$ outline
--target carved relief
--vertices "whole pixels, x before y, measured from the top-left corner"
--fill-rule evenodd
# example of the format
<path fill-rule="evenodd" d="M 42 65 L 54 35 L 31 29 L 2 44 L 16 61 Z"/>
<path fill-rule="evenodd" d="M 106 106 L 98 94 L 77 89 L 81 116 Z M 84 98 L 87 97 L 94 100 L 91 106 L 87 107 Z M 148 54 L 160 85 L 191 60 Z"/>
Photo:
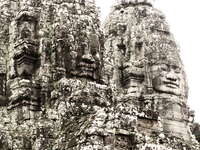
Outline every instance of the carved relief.
<path fill-rule="evenodd" d="M 37 14 L 35 12 L 27 10 L 23 10 L 19 12 L 16 17 L 15 20 L 16 30 L 18 30 L 14 32 L 16 32 L 16 37 L 15 35 L 16 41 L 16 42 L 20 42 L 16 40 L 23 40 L 27 41 L 29 40 L 33 41 L 37 39 L 37 29 L 38 21 Z"/>
<path fill-rule="evenodd" d="M 16 81 L 16 83 L 12 83 L 11 86 L 11 96 L 9 98 L 10 102 L 9 107 L 9 109 L 12 109 L 18 107 L 26 106 L 30 109 L 27 110 L 32 110 L 37 111 L 41 109 L 40 102 L 40 94 L 41 88 L 39 83 L 33 83 L 29 80 L 24 80 L 26 79 L 19 81 L 21 80 Z"/>
<path fill-rule="evenodd" d="M 15 67 L 16 69 L 17 75 L 21 77 L 28 78 L 33 74 L 36 67 L 37 61 L 38 63 L 39 55 L 38 50 L 39 44 L 37 40 L 37 20 L 34 15 L 27 11 L 21 11 L 16 18 L 16 27 L 17 33 L 15 36 L 14 55 L 13 60 L 14 58 L 15 63 Z"/>
<path fill-rule="evenodd" d="M 62 56 L 66 56 L 67 51 L 69 51 L 69 46 L 70 44 L 68 40 L 68 35 L 69 30 L 67 26 L 61 25 L 63 26 L 57 25 L 56 24 L 55 31 L 55 51 L 53 52 L 53 56 L 55 60 L 53 60 L 54 65 L 57 67 L 62 68 L 64 69 L 65 67 L 65 60 L 66 58 Z"/>
<path fill-rule="evenodd" d="M 10 90 L 10 94 L 11 94 L 9 98 L 10 102 L 9 107 L 9 109 L 26 107 L 27 111 L 34 110 L 40 110 L 40 86 L 33 78 L 35 73 L 39 66 L 39 49 L 38 28 L 38 17 L 36 13 L 32 11 L 28 10 L 21 10 L 17 15 L 15 19 L 12 24 L 13 32 L 11 36 L 12 42 L 10 46 L 12 50 L 10 53 L 11 53 L 12 59 L 14 61 L 13 65 L 11 62 L 11 70 L 14 69 L 15 75 L 11 76 Z"/>

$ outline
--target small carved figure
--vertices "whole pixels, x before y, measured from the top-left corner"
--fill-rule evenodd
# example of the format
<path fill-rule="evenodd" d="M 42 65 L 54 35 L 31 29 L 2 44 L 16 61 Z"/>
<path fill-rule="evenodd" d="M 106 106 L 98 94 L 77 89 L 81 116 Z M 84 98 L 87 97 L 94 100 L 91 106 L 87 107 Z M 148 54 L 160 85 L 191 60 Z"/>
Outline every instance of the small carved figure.
<path fill-rule="evenodd" d="M 19 36 L 18 38 L 22 40 L 28 39 L 30 40 L 34 40 L 36 37 L 37 20 L 34 15 L 27 11 L 21 11 L 16 18 L 17 25 Z"/>
<path fill-rule="evenodd" d="M 15 44 L 14 49 L 14 58 L 16 69 L 17 74 L 22 77 L 22 76 L 26 78 L 31 76 L 32 75 L 35 68 L 35 65 L 38 60 L 39 56 L 38 49 L 38 44 L 36 36 L 37 34 L 37 29 L 36 31 L 37 25 L 37 20 L 35 16 L 34 17 L 35 14 L 28 11 L 21 11 L 16 18 L 16 29 L 18 34 L 14 35 L 16 36 L 15 39 L 16 40 L 14 44 Z"/>

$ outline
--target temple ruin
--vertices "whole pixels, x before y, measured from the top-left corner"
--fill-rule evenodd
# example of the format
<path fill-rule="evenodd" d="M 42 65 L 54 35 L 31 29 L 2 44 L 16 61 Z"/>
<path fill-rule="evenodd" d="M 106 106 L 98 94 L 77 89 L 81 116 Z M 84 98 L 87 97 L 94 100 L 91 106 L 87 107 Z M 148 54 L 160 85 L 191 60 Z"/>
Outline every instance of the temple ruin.
<path fill-rule="evenodd" d="M 194 113 L 187 104 L 188 88 L 184 67 L 180 55 L 180 51 L 163 13 L 154 8 L 150 0 L 118 0 L 113 6 L 105 22 L 101 23 L 99 17 L 99 10 L 94 0 L 0 0 L 0 103 L 0 150 L 200 150 L 200 125 L 194 122 Z"/>

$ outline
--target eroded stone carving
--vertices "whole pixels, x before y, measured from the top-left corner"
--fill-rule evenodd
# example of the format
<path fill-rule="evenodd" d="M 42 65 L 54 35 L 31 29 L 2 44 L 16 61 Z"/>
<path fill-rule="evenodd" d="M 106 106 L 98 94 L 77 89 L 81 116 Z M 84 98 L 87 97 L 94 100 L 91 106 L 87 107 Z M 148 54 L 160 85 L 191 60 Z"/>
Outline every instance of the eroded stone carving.
<path fill-rule="evenodd" d="M 0 105 L 2 106 L 6 106 L 8 103 L 8 99 L 6 93 L 6 84 L 7 80 L 5 66 L 4 61 L 0 59 Z"/>
<path fill-rule="evenodd" d="M 152 150 L 156 149 L 167 150 L 199 150 L 199 145 L 191 132 L 190 128 L 198 132 L 198 125 L 193 126 L 193 117 L 186 103 L 187 95 L 187 85 L 184 71 L 179 54 L 179 49 L 173 37 L 163 14 L 154 8 L 150 2 L 145 0 L 123 0 L 114 6 L 103 28 L 105 34 L 101 31 L 98 16 L 98 11 L 93 0 L 51 0 L 35 1 L 31 0 L 15 1 L 9 0 L 6 4 L 6 11 L 0 15 L 5 18 L 5 12 L 9 15 L 6 25 L 0 20 L 5 27 L 4 32 L 0 32 L 0 39 L 4 36 L 9 24 L 11 32 L 2 41 L 10 39 L 5 46 L 0 41 L 0 47 L 5 53 L 0 59 L 0 149 L 5 150 L 11 149 L 58 150 L 92 150 L 96 149 L 103 150 L 117 149 L 122 150 Z M 199 137 L 197 132 L 196 137 Z"/>
<path fill-rule="evenodd" d="M 17 71 L 18 76 L 22 77 L 23 76 L 26 78 L 34 73 L 38 60 L 39 56 L 38 49 L 39 47 L 37 39 L 37 18 L 31 14 L 31 12 L 26 11 L 22 11 L 17 15 L 16 20 L 16 27 L 18 35 L 17 33 L 15 40 L 14 52 L 14 56 L 13 58 L 15 61 L 16 73 Z"/>
<path fill-rule="evenodd" d="M 10 86 L 9 95 L 9 109 L 18 108 L 24 109 L 25 106 L 25 112 L 29 114 L 29 111 L 36 111 L 40 110 L 40 89 L 41 91 L 40 83 L 33 78 L 36 73 L 36 71 L 39 67 L 39 56 L 40 58 L 39 49 L 38 24 L 38 17 L 36 12 L 26 9 L 28 10 L 22 10 L 18 13 L 17 13 L 11 26 L 12 31 L 13 31 L 10 38 L 12 41 L 10 45 L 10 50 L 9 55 L 11 56 L 10 67 L 9 74 L 10 72 L 10 76 L 9 88 Z"/>
<path fill-rule="evenodd" d="M 66 62 L 70 63 L 66 66 L 72 69 L 69 70 L 69 73 L 73 76 L 75 76 L 87 78 L 94 80 L 99 80 L 100 78 L 99 76 L 101 64 L 100 59 L 101 61 L 100 54 L 100 46 L 99 37 L 93 33 L 87 33 L 86 31 L 84 39 L 82 39 L 81 44 L 77 50 L 75 51 L 71 51 L 70 54 L 71 58 Z M 66 69 L 68 69 L 67 67 Z"/>

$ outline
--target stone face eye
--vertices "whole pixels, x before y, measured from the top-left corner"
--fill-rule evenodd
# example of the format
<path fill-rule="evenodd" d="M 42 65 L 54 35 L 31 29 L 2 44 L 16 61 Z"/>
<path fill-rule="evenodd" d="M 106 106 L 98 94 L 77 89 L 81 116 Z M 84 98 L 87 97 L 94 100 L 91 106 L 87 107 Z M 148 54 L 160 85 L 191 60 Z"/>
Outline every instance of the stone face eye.
<path fill-rule="evenodd" d="M 168 71 L 168 67 L 166 65 L 162 65 L 160 68 L 162 72 L 163 71 L 167 72 Z"/>
<path fill-rule="evenodd" d="M 177 66 L 173 66 L 173 69 L 175 73 L 181 73 L 181 68 Z"/>

